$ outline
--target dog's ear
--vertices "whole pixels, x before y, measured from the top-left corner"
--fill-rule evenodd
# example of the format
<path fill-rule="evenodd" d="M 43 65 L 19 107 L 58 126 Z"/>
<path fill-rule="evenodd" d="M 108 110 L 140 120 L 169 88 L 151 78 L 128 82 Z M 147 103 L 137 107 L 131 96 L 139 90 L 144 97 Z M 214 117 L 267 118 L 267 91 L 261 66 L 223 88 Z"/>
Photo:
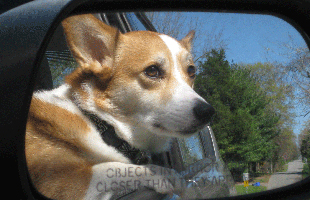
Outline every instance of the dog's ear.
<path fill-rule="evenodd" d="M 192 46 L 192 42 L 195 36 L 195 32 L 196 31 L 192 30 L 180 41 L 183 46 L 189 51 L 191 51 Z"/>
<path fill-rule="evenodd" d="M 86 14 L 84 15 L 78 15 L 69 17 L 65 19 L 62 23 L 67 42 L 73 56 L 82 68 L 91 68 L 91 66 L 101 67 L 105 66 L 112 67 L 114 54 L 118 39 L 121 33 L 116 29 L 103 23 L 91 14 Z M 101 70 L 99 69 L 92 69 L 95 70 Z"/>

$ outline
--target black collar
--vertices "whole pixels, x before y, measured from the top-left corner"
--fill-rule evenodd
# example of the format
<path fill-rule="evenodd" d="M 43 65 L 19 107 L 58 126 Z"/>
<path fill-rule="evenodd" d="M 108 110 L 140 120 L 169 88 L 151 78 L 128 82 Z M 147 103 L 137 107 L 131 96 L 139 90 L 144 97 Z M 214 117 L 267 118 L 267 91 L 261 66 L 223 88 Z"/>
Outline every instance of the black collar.
<path fill-rule="evenodd" d="M 81 109 L 82 113 L 89 118 L 91 122 L 95 125 L 105 143 L 116 148 L 118 150 L 135 164 L 150 164 L 151 162 L 151 155 L 149 152 L 140 150 L 133 147 L 126 141 L 118 137 L 116 133 L 115 132 L 114 127 L 109 124 L 105 121 L 101 119 L 97 116 L 96 115 L 89 112 Z"/>

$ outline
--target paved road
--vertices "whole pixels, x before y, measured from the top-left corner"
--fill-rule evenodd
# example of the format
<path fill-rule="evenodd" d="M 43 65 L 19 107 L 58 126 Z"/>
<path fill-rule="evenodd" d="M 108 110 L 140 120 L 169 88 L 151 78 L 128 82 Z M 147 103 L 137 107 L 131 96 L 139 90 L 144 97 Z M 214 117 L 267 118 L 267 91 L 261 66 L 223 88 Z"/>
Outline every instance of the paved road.
<path fill-rule="evenodd" d="M 274 174 L 270 177 L 267 189 L 269 190 L 289 185 L 299 181 L 302 180 L 302 172 L 303 164 L 301 160 L 294 160 L 296 161 L 289 162 L 288 165 L 288 170 L 285 172 L 279 172 Z"/>

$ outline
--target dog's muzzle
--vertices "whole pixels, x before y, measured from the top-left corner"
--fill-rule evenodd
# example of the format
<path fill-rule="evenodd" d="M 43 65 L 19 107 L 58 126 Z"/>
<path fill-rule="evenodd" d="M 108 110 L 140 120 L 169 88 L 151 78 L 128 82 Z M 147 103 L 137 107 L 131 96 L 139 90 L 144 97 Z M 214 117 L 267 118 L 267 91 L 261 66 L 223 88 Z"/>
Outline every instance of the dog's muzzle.
<path fill-rule="evenodd" d="M 206 124 L 210 122 L 212 118 L 212 117 L 215 113 L 215 109 L 209 104 L 199 99 L 197 101 L 196 99 L 195 105 L 193 109 L 194 114 L 197 120 L 202 124 Z"/>

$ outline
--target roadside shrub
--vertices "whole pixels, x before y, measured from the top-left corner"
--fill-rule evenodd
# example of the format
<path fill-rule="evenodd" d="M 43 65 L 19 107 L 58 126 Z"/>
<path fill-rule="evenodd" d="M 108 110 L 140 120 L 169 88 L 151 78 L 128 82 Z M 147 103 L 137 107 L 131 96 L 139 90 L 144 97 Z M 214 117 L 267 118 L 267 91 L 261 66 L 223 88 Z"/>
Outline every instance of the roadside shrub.
<path fill-rule="evenodd" d="M 310 174 L 310 163 L 306 163 L 308 164 L 305 164 L 303 168 L 303 172 L 302 173 L 306 175 L 304 176 L 309 176 Z"/>

